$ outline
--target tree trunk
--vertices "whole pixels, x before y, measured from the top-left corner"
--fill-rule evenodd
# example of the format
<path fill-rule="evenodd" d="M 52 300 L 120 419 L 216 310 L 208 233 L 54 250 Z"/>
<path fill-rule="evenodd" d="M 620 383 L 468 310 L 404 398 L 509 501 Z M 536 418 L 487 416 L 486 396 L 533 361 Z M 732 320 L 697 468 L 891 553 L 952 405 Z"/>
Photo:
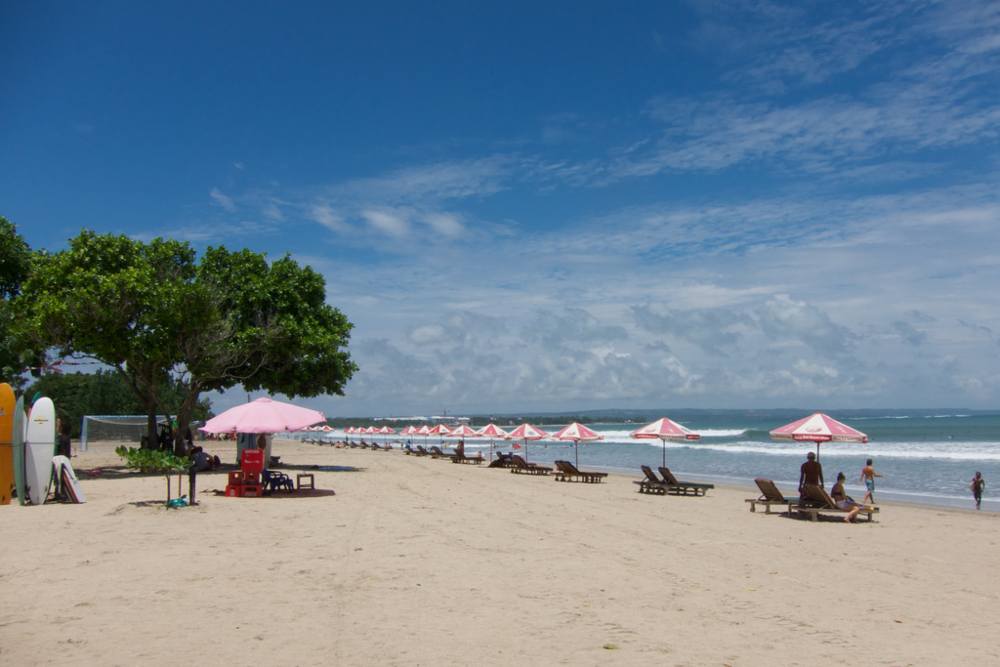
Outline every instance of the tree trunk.
<path fill-rule="evenodd" d="M 147 405 L 147 433 L 144 446 L 150 449 L 158 449 L 159 444 L 158 439 L 156 405 Z"/>
<path fill-rule="evenodd" d="M 194 382 L 188 386 L 187 392 L 179 407 L 177 417 L 177 430 L 174 435 L 174 453 L 180 456 L 188 455 L 187 446 L 184 437 L 190 426 L 190 420 L 200 396 L 200 383 Z"/>

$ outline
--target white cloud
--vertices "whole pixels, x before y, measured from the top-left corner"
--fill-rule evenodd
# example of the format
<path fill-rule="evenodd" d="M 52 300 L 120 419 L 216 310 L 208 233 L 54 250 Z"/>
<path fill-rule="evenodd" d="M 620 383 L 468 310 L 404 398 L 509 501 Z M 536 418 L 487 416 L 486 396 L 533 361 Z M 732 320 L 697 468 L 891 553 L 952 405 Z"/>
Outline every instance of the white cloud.
<path fill-rule="evenodd" d="M 320 224 L 330 230 L 339 233 L 344 233 L 349 232 L 351 228 L 342 219 L 329 205 L 320 203 L 310 205 L 307 212 L 308 218 Z"/>
<path fill-rule="evenodd" d="M 215 203 L 226 211 L 231 213 L 236 211 L 236 205 L 233 198 L 225 194 L 216 187 L 213 187 L 209 194 L 211 198 Z"/>
<path fill-rule="evenodd" d="M 372 209 L 365 209 L 360 212 L 361 217 L 376 230 L 394 238 L 401 238 L 407 236 L 410 231 L 410 225 L 406 214 L 398 210 Z"/>
<path fill-rule="evenodd" d="M 447 238 L 455 238 L 461 236 L 465 230 L 460 218 L 457 214 L 438 212 L 424 213 L 422 219 L 436 232 L 440 235 Z"/>

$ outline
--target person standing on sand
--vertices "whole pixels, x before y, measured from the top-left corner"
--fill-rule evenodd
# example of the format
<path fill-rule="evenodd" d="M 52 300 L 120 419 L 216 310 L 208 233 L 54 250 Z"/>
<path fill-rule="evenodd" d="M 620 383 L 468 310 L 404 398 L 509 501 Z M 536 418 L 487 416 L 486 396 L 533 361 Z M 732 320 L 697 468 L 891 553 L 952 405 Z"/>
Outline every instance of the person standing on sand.
<path fill-rule="evenodd" d="M 985 487 L 985 481 L 981 474 L 981 472 L 977 471 L 970 483 L 970 489 L 972 490 L 976 505 L 977 510 L 981 509 L 982 494 Z"/>
<path fill-rule="evenodd" d="M 808 484 L 817 485 L 822 488 L 824 484 L 823 474 L 821 464 L 816 460 L 816 456 L 814 452 L 807 453 L 807 461 L 803 463 L 800 469 L 800 478 L 798 488 L 801 496 L 804 486 Z"/>
<path fill-rule="evenodd" d="M 874 504 L 873 494 L 875 489 L 875 477 L 883 477 L 883 475 L 876 473 L 873 467 L 873 459 L 869 458 L 861 472 L 860 479 L 866 485 L 866 493 L 864 497 L 863 502 L 867 504 L 869 503 Z"/>

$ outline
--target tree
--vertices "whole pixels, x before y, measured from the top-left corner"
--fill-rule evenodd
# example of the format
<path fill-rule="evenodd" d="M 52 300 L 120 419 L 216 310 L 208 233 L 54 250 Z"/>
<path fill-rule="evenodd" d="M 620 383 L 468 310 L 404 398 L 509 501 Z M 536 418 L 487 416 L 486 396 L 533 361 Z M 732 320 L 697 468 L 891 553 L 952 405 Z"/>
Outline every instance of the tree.
<path fill-rule="evenodd" d="M 302 267 L 287 256 L 269 264 L 264 255 L 247 250 L 232 252 L 222 247 L 208 249 L 199 264 L 196 283 L 203 306 L 201 318 L 190 318 L 187 332 L 182 338 L 180 381 L 188 387 L 187 395 L 178 412 L 179 431 L 183 429 L 200 394 L 212 390 L 220 391 L 239 385 L 249 390 L 263 389 L 291 396 L 313 396 L 323 393 L 342 395 L 344 385 L 356 369 L 346 349 L 352 325 L 340 311 L 325 303 L 325 280 L 309 267 Z"/>
<path fill-rule="evenodd" d="M 195 253 L 187 243 L 158 239 L 146 243 L 118 235 L 101 235 L 85 230 L 71 241 L 67 250 L 39 257 L 19 299 L 25 327 L 39 333 L 45 345 L 57 347 L 59 355 L 86 355 L 103 362 L 122 376 L 140 402 L 146 415 L 149 442 L 156 442 L 156 418 L 159 402 L 158 390 L 167 383 L 170 371 L 178 361 L 177 336 L 185 316 L 195 272 Z"/>
<path fill-rule="evenodd" d="M 0 215 L 0 376 L 16 386 L 22 383 L 21 376 L 26 366 L 31 366 L 34 355 L 28 342 L 18 334 L 11 300 L 20 293 L 22 284 L 29 276 L 32 259 L 32 252 L 29 246 L 17 232 L 16 226 Z"/>
<path fill-rule="evenodd" d="M 178 408 L 177 447 L 182 447 L 182 436 L 204 391 L 228 389 L 241 384 L 248 390 L 264 389 L 293 397 L 339 393 L 356 369 L 346 349 L 352 325 L 341 312 L 325 303 L 325 284 L 322 276 L 286 256 L 270 264 L 262 253 L 209 248 L 198 263 L 190 244 L 160 239 L 145 243 L 124 237 L 85 231 L 71 241 L 67 250 L 40 258 L 20 297 L 26 328 L 44 333 L 44 344 L 57 347 L 60 354 L 84 354 L 107 364 L 126 380 L 148 416 L 149 442 L 154 442 L 162 389 L 172 377 L 184 390 Z"/>

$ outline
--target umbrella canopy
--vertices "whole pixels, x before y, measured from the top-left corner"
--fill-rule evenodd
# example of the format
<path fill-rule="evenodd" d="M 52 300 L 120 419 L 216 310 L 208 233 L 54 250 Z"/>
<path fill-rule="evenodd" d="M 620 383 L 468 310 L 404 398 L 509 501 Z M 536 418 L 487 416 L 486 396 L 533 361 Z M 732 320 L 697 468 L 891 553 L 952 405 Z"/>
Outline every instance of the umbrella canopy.
<path fill-rule="evenodd" d="M 430 435 L 431 431 L 430 427 L 427 425 L 423 425 L 417 429 L 416 434 L 424 436 Z"/>
<path fill-rule="evenodd" d="M 490 460 L 493 461 L 494 442 L 496 438 L 504 438 L 508 435 L 506 431 L 493 423 L 489 423 L 489 424 L 478 430 L 477 435 L 481 437 L 486 437 L 490 438 Z"/>
<path fill-rule="evenodd" d="M 540 440 L 549 437 L 547 433 L 528 423 L 523 423 L 512 431 L 507 434 L 507 439 L 524 440 L 525 452 L 524 458 L 527 462 L 528 456 L 527 442 Z"/>
<path fill-rule="evenodd" d="M 476 437 L 480 435 L 478 431 L 465 424 L 454 427 L 447 435 L 450 437 L 459 437 L 463 438 L 468 437 Z"/>
<path fill-rule="evenodd" d="M 824 442 L 845 442 L 868 443 L 867 435 L 822 413 L 817 413 L 770 431 L 771 437 L 776 440 L 783 440 L 815 442 L 817 447 L 817 460 L 819 456 L 819 445 Z"/>
<path fill-rule="evenodd" d="M 262 397 L 251 402 L 236 406 L 207 421 L 199 430 L 211 433 L 226 433 L 235 431 L 242 433 L 275 433 L 298 430 L 310 425 L 327 421 L 322 412 Z"/>
<path fill-rule="evenodd" d="M 580 441 L 592 441 L 603 440 L 603 436 L 584 425 L 574 422 L 565 427 L 552 436 L 552 439 L 563 441 L 573 441 L 574 445 L 576 462 L 575 465 L 578 465 L 578 446 Z"/>
<path fill-rule="evenodd" d="M 665 454 L 666 450 L 665 444 L 667 440 L 678 441 L 695 441 L 701 438 L 699 434 L 665 417 L 632 432 L 631 437 L 637 439 L 660 439 L 663 447 L 663 466 L 666 466 Z"/>
<path fill-rule="evenodd" d="M 385 425 L 378 429 L 379 433 L 385 436 L 395 434 L 395 429 L 387 425 Z M 384 437 L 384 441 L 388 442 L 388 437 Z"/>
<path fill-rule="evenodd" d="M 324 433 L 328 433 L 333 431 L 334 429 L 330 426 L 328 424 L 324 424 L 323 426 L 318 429 Z"/>
<path fill-rule="evenodd" d="M 402 435 L 410 436 L 414 435 L 418 433 L 417 427 L 411 425 L 405 427 L 401 432 Z"/>

